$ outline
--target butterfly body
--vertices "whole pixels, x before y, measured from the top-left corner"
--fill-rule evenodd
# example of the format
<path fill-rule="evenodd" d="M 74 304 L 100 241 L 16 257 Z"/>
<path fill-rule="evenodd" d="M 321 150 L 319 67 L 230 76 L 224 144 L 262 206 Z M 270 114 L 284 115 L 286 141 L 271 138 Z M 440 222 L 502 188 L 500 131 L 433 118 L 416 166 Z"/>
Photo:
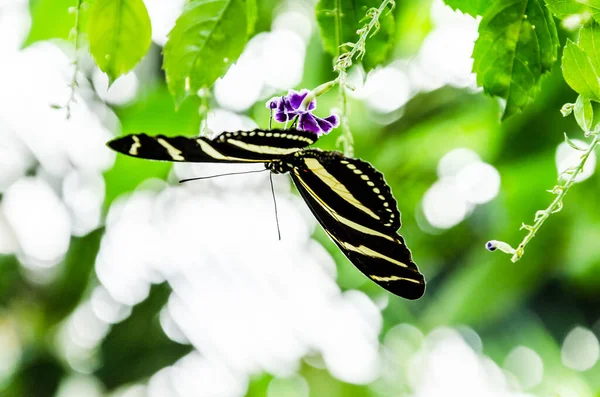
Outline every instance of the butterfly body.
<path fill-rule="evenodd" d="M 359 159 L 344 157 L 340 152 L 306 148 L 317 140 L 317 135 L 307 131 L 282 130 L 224 132 L 214 139 L 181 137 L 149 136 L 145 134 L 130 135 L 108 142 L 109 147 L 124 154 L 147 159 L 174 161 L 240 163 L 264 163 L 266 168 L 276 174 L 289 173 L 300 194 L 327 234 L 357 268 L 369 278 L 390 292 L 408 299 L 418 299 L 425 292 L 425 280 L 413 261 L 412 256 L 403 239 L 397 232 L 401 225 L 397 204 L 382 174 L 368 163 Z"/>

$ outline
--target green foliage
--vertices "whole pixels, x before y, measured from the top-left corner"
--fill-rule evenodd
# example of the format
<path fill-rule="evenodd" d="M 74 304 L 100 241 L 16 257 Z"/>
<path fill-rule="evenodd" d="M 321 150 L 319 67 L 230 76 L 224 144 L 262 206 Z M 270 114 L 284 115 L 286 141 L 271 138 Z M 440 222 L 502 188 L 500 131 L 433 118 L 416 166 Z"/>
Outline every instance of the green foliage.
<path fill-rule="evenodd" d="M 588 133 L 592 130 L 593 122 L 593 110 L 592 105 L 590 99 L 584 97 L 580 95 L 578 97 L 574 107 L 574 115 L 579 126 L 584 132 Z"/>
<path fill-rule="evenodd" d="M 598 78 L 598 72 L 600 72 L 600 50 L 597 48 L 600 43 L 600 27 L 594 23 L 583 27 L 580 30 L 579 39 L 577 43 L 568 40 L 564 50 L 562 61 L 562 68 L 564 79 L 576 92 L 585 97 L 596 101 L 600 101 L 600 82 Z"/>
<path fill-rule="evenodd" d="M 164 68 L 170 92 L 174 96 L 177 107 L 189 96 L 194 95 L 202 87 L 211 87 L 218 77 L 223 76 L 232 63 L 236 61 L 243 49 L 247 39 L 247 33 L 249 29 L 247 4 L 247 0 L 192 0 L 186 6 L 183 13 L 178 19 L 175 26 L 169 35 L 169 39 L 164 50 Z"/>
<path fill-rule="evenodd" d="M 548 8 L 557 18 L 562 19 L 575 14 L 583 14 L 587 13 L 591 15 L 597 20 L 600 16 L 600 0 L 545 0 Z"/>
<path fill-rule="evenodd" d="M 469 14 L 474 17 L 483 15 L 493 2 L 493 0 L 445 0 L 445 3 L 452 8 L 456 10 L 460 10 L 461 12 Z"/>
<path fill-rule="evenodd" d="M 340 54 L 339 46 L 345 43 L 355 43 L 359 38 L 357 31 L 362 28 L 366 21 L 365 15 L 369 9 L 381 6 L 381 0 L 355 0 L 351 1 L 329 0 L 319 0 L 316 9 L 316 16 L 325 50 L 334 57 Z M 384 11 L 379 19 L 380 29 L 376 33 L 372 33 L 366 41 L 367 52 L 362 61 L 364 67 L 367 72 L 388 59 L 393 48 L 393 42 L 395 26 L 394 17 L 391 12 Z M 339 4 L 340 10 L 336 9 Z"/>
<path fill-rule="evenodd" d="M 146 55 L 151 43 L 151 27 L 148 13 L 142 0 L 96 0 L 92 5 L 89 11 L 88 36 L 90 51 L 100 69 L 106 73 L 111 81 L 128 72 Z"/>
<path fill-rule="evenodd" d="M 38 41 L 57 38 L 62 39 L 68 39 L 75 20 L 74 14 L 68 12 L 69 8 L 76 6 L 78 0 L 30 0 L 30 7 L 32 23 L 27 39 L 25 40 L 24 47 Z"/>
<path fill-rule="evenodd" d="M 600 83 L 597 76 L 595 68 L 591 60 L 586 54 L 583 49 L 573 42 L 569 40 L 564 50 L 562 61 L 563 76 L 572 89 L 581 95 L 596 101 L 600 101 Z"/>
<path fill-rule="evenodd" d="M 500 97 L 506 101 L 506 107 L 502 118 L 505 119 L 520 112 L 533 101 L 540 89 L 540 82 L 542 75 L 550 71 L 557 57 L 558 38 L 556 28 L 551 15 L 541 0 L 497 0 L 485 13 L 479 27 L 479 37 L 475 44 L 473 55 L 474 60 L 473 71 L 477 73 L 477 81 L 489 95 Z"/>
<path fill-rule="evenodd" d="M 423 92 L 410 99 L 395 122 L 375 123 L 364 103 L 348 96 L 347 122 L 353 133 L 356 154 L 381 170 L 397 198 L 403 221 L 402 233 L 430 283 L 425 298 L 410 303 L 391 297 L 383 313 L 384 332 L 401 323 L 413 324 L 426 334 L 432 327 L 464 324 L 475 329 L 482 338 L 485 353 L 501 366 L 508 353 L 517 345 L 532 347 L 545 363 L 542 383 L 528 393 L 552 396 L 568 379 L 587 395 L 597 395 L 600 388 L 600 365 L 585 372 L 572 371 L 561 362 L 560 344 L 569 328 L 580 323 L 590 328 L 597 320 L 597 291 L 600 284 L 599 212 L 596 207 L 600 184 L 588 180 L 570 191 L 563 211 L 550 218 L 532 242 L 518 267 L 502 255 L 491 255 L 482 248 L 488 238 L 514 238 L 519 225 L 554 198 L 544 192 L 556 181 L 555 150 L 565 131 L 573 131 L 575 120 L 584 132 L 594 135 L 593 101 L 600 101 L 599 27 L 592 20 L 600 16 L 600 0 L 445 0 L 448 5 L 470 15 L 483 17 L 474 54 L 474 70 L 486 93 L 506 100 L 505 119 L 525 109 L 523 114 L 499 124 L 497 102 L 478 93 L 452 87 Z M 197 89 L 212 85 L 239 56 L 250 34 L 271 29 L 271 17 L 283 2 L 279 0 L 190 0 L 171 34 L 163 55 L 168 82 L 143 81 L 144 91 L 134 103 L 115 109 L 123 134 L 143 131 L 154 134 L 195 136 L 199 130 Z M 16 321 L 24 354 L 15 372 L 0 380 L 0 396 L 54 396 L 59 385 L 75 372 L 55 346 L 58 330 L 98 283 L 93 268 L 103 233 L 100 228 L 86 236 L 72 238 L 70 248 L 52 283 L 42 286 L 29 279 L 17 256 L 0 256 L 0 325 Z M 154 285 L 148 298 L 136 306 L 129 318 L 113 326 L 99 346 L 92 375 L 109 391 L 131 383 L 144 384 L 153 373 L 176 362 L 193 348 L 170 341 L 157 319 L 171 292 L 167 285 Z M 457 147 L 470 148 L 499 170 L 503 182 L 499 196 L 491 202 L 477 207 L 462 223 L 446 231 L 426 227 L 421 203 L 426 192 L 438 178 L 437 169 L 440 158 Z M 357 30 L 368 24 L 367 9 L 382 5 L 382 0 L 319 0 L 317 17 L 325 53 L 316 36 L 308 46 L 302 87 L 312 88 L 336 76 L 331 71 L 332 58 L 350 47 L 338 49 L 338 44 L 358 41 Z M 381 13 L 379 32 L 369 31 L 363 63 L 367 70 L 390 60 L 413 56 L 430 29 L 430 1 L 399 0 L 393 14 Z M 94 7 L 116 7 L 116 1 L 86 0 L 81 14 L 91 22 L 89 41 L 96 60 L 113 78 L 142 59 L 149 42 L 149 24 L 141 41 L 139 33 L 111 66 L 98 48 L 110 49 L 110 43 L 99 35 L 114 33 L 118 15 L 106 17 Z M 114 200 L 151 178 L 168 179 L 171 165 L 118 156 L 114 167 L 106 172 L 105 212 Z M 77 0 L 31 0 L 32 28 L 25 44 L 52 38 L 73 39 L 74 14 L 67 11 Z M 344 383 L 319 367 L 301 364 L 299 372 L 309 385 L 311 394 L 338 397 L 395 395 L 392 391 Z M 378 302 L 385 294 L 353 267 L 321 229 L 313 237 L 329 251 L 338 268 L 337 282 L 341 289 L 359 289 Z M 574 32 L 565 32 L 561 74 L 554 66 L 559 42 L 551 13 L 560 19 L 579 13 L 584 24 L 576 40 Z M 248 395 L 268 396 L 272 375 L 255 374 Z M 264 128 L 269 121 L 263 103 L 257 103 L 248 113 Z M 319 98 L 319 110 L 340 106 L 334 90 Z M 333 133 L 317 142 L 322 149 L 336 149 L 336 137 Z M 342 36 L 338 38 L 335 27 L 336 3 L 341 5 Z M 562 118 L 557 110 L 567 101 L 574 102 L 565 107 L 575 118 Z M 171 94 L 179 105 L 187 96 L 193 96 L 174 112 Z M 127 0 L 121 0 L 121 4 L 142 4 Z M 198 234 L 206 232 L 199 224 Z"/>
<path fill-rule="evenodd" d="M 257 0 L 247 0 L 247 31 L 248 37 L 252 36 L 254 33 L 258 17 Z"/>

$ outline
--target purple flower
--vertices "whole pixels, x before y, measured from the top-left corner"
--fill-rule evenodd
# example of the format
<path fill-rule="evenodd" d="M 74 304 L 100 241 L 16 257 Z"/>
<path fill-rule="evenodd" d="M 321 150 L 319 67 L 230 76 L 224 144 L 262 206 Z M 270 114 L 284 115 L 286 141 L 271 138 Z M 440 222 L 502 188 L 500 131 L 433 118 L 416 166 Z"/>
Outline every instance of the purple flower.
<path fill-rule="evenodd" d="M 267 108 L 274 110 L 274 117 L 277 122 L 288 122 L 298 117 L 296 129 L 310 131 L 320 135 L 329 133 L 332 129 L 337 127 L 340 121 L 338 116 L 333 114 L 325 118 L 321 118 L 316 116 L 311 113 L 316 107 L 316 99 L 311 100 L 307 105 L 303 103 L 310 91 L 306 89 L 299 92 L 291 89 L 286 96 L 275 97 L 267 101 Z"/>

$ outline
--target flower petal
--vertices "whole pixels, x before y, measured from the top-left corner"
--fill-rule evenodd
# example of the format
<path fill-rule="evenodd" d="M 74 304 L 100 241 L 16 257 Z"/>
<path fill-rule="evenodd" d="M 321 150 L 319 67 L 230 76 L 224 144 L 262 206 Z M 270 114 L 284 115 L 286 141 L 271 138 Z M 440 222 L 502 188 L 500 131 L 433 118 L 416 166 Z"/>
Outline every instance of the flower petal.
<path fill-rule="evenodd" d="M 304 113 L 300 114 L 298 122 L 298 130 L 310 131 L 319 134 L 322 132 L 314 116 L 310 113 Z"/>
<path fill-rule="evenodd" d="M 309 90 L 305 89 L 304 89 L 299 92 L 294 90 L 290 90 L 288 93 L 287 98 L 292 109 L 294 110 L 298 110 L 304 99 L 305 99 L 309 92 Z"/>
<path fill-rule="evenodd" d="M 282 101 L 282 97 L 277 96 L 270 99 L 266 102 L 266 107 L 269 109 L 276 109 L 276 108 L 280 107 Z"/>
<path fill-rule="evenodd" d="M 317 116 L 316 120 L 319 126 L 323 133 L 328 133 L 333 129 L 339 126 L 340 120 L 339 116 L 335 115 L 337 114 L 333 114 L 325 118 L 318 118 Z"/>
<path fill-rule="evenodd" d="M 281 123 L 286 122 L 291 118 L 288 114 L 284 112 L 276 111 L 273 116 L 276 121 Z"/>

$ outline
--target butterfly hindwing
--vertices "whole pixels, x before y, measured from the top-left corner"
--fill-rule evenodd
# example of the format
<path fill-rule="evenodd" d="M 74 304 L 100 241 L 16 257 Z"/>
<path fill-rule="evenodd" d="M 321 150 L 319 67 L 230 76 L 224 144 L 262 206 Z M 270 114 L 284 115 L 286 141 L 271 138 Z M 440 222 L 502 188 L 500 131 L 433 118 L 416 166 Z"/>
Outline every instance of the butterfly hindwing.
<path fill-rule="evenodd" d="M 411 253 L 397 231 L 401 225 L 400 214 L 390 188 L 380 173 L 368 163 L 361 160 L 344 157 L 339 153 L 305 149 L 317 140 L 317 135 L 308 131 L 272 130 L 266 131 L 257 129 L 253 131 L 225 132 L 212 139 L 202 137 L 194 138 L 185 137 L 149 136 L 145 134 L 132 134 L 108 142 L 109 147 L 121 153 L 138 158 L 179 162 L 266 163 L 269 170 L 278 173 L 289 172 L 301 195 L 325 231 L 355 266 L 372 280 L 392 293 L 408 299 L 418 299 L 425 292 L 425 280 L 412 259 Z"/>
<path fill-rule="evenodd" d="M 144 134 L 134 134 L 115 139 L 109 142 L 108 146 L 118 152 L 134 157 L 157 160 L 184 162 L 221 162 L 230 163 L 267 162 L 275 161 L 309 146 L 317 140 L 317 136 L 313 133 L 306 131 L 296 131 L 292 133 L 288 131 L 278 130 L 265 131 L 261 130 L 248 131 L 226 132 L 212 139 L 202 137 L 194 138 L 180 136 L 170 137 L 161 135 L 151 136 Z"/>
<path fill-rule="evenodd" d="M 300 193 L 311 210 L 326 232 L 356 267 L 372 280 L 394 294 L 410 299 L 417 299 L 422 296 L 425 290 L 425 281 L 412 259 L 411 252 L 406 246 L 403 239 L 396 231 L 400 225 L 400 216 L 389 187 L 385 182 L 382 175 L 369 164 L 361 160 L 346 158 L 336 153 L 308 150 L 297 154 L 292 161 L 291 176 Z M 389 219 L 376 220 L 372 215 L 394 214 L 392 225 Z M 365 182 L 374 181 L 373 187 Z M 367 190 L 374 194 L 366 194 Z M 353 172 L 360 169 L 361 173 Z M 384 206 L 384 201 L 390 204 Z M 368 179 L 360 176 L 367 175 Z M 355 167 L 346 167 L 351 164 Z M 372 189 L 377 189 L 377 194 Z"/>

